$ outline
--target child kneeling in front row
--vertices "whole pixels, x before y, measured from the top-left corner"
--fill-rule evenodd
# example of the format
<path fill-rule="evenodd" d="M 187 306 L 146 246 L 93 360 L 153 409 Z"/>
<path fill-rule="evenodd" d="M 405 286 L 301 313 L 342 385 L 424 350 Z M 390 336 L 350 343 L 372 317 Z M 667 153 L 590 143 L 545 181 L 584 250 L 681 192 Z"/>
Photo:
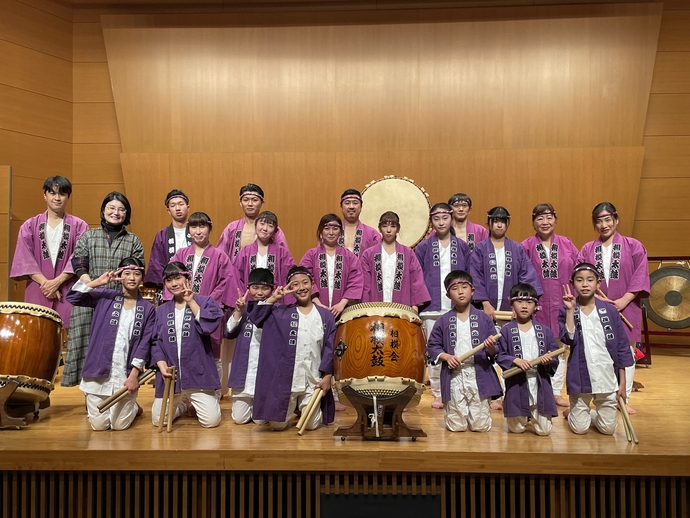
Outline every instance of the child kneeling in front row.
<path fill-rule="evenodd" d="M 253 301 L 264 303 L 271 295 L 274 285 L 274 278 L 270 269 L 256 268 L 249 273 L 247 290 L 243 296 L 238 289 L 238 298 L 233 312 L 226 325 L 226 336 L 231 339 L 237 339 L 232 360 L 232 367 L 229 378 L 228 385 L 232 390 L 232 418 L 235 424 L 246 424 L 253 420 L 253 405 L 262 333 L 262 329 L 255 326 L 245 310 L 248 302 Z"/>
<path fill-rule="evenodd" d="M 130 257 L 122 260 L 116 272 L 106 272 L 96 279 L 85 284 L 79 279 L 65 298 L 74 305 L 94 308 L 93 322 L 89 339 L 89 345 L 85 360 L 80 388 L 85 394 L 89 421 L 94 431 L 128 429 L 141 409 L 136 402 L 139 386 L 138 377 L 149 360 L 155 321 L 154 305 L 140 297 L 139 288 L 143 278 L 144 266 L 139 258 Z M 102 414 L 97 406 L 123 386 L 128 389 L 128 395 Z M 122 284 L 122 290 L 96 289 L 118 280 Z"/>
<path fill-rule="evenodd" d="M 501 337 L 498 344 L 496 361 L 502 369 L 506 370 L 516 366 L 525 371 L 505 380 L 505 394 L 503 408 L 509 430 L 514 433 L 523 433 L 526 429 L 527 423 L 531 421 L 535 434 L 542 436 L 550 435 L 552 427 L 552 418 L 558 415 L 551 383 L 551 378 L 558 367 L 559 359 L 546 357 L 547 353 L 558 349 L 558 345 L 550 329 L 532 321 L 538 302 L 537 292 L 531 284 L 519 283 L 510 289 L 510 303 L 516 318 L 501 328 Z M 533 368 L 529 360 L 539 358 L 541 363 Z"/>
<path fill-rule="evenodd" d="M 600 281 L 596 267 L 589 263 L 579 263 L 574 269 L 571 282 L 578 296 L 572 295 L 569 284 L 564 286 L 564 307 L 559 311 L 560 340 L 570 346 L 566 382 L 571 408 L 564 412 L 572 432 L 579 434 L 586 434 L 592 422 L 602 434 L 612 435 L 618 426 L 617 409 L 619 397 L 626 401 L 626 377 L 625 368 L 632 365 L 634 361 L 624 326 L 616 308 L 611 304 L 595 297 Z M 589 408 L 592 401 L 595 409 Z"/>
<path fill-rule="evenodd" d="M 159 372 L 156 377 L 155 397 L 152 410 L 152 419 L 154 427 L 159 424 L 164 384 L 164 378 L 171 377 L 167 367 L 175 365 L 176 369 L 176 378 L 175 393 L 182 396 L 175 396 L 173 421 L 186 412 L 190 415 L 195 413 L 202 427 L 209 428 L 218 426 L 222 418 L 216 390 L 221 388 L 211 343 L 211 335 L 221 323 L 223 312 L 215 301 L 209 296 L 195 295 L 192 291 L 189 280 L 190 274 L 183 263 L 175 261 L 166 266 L 163 273 L 166 288 L 173 295 L 173 299 L 164 303 L 157 308 L 156 317 L 156 329 L 157 335 L 152 350 L 152 361 L 158 366 Z M 165 422 L 172 417 L 165 415 Z"/>
<path fill-rule="evenodd" d="M 490 403 L 491 399 L 501 397 L 502 391 L 496 373 L 492 365 L 496 341 L 493 336 L 495 332 L 493 321 L 484 312 L 473 307 L 471 301 L 474 290 L 471 276 L 463 270 L 449 272 L 444 281 L 447 296 L 455 306 L 437 320 L 428 339 L 427 350 L 432 364 L 442 362 L 440 376 L 442 401 L 444 405 L 444 415 L 446 427 L 451 431 L 465 431 L 488 432 L 491 428 Z M 486 347 L 460 363 L 458 357 L 484 342 Z"/>
<path fill-rule="evenodd" d="M 305 428 L 312 431 L 322 422 L 329 425 L 334 419 L 335 407 L 331 386 L 333 363 L 333 344 L 335 336 L 335 320 L 329 310 L 312 303 L 313 279 L 309 270 L 301 266 L 292 266 L 287 275 L 288 290 L 279 285 L 265 304 L 250 303 L 248 307 L 248 318 L 258 327 L 263 329 L 254 399 L 253 420 L 266 420 L 274 431 L 287 429 L 296 406 L 303 413 L 316 387 L 324 390 L 321 405 Z M 286 294 L 292 294 L 296 300 L 296 304 L 276 305 Z"/>

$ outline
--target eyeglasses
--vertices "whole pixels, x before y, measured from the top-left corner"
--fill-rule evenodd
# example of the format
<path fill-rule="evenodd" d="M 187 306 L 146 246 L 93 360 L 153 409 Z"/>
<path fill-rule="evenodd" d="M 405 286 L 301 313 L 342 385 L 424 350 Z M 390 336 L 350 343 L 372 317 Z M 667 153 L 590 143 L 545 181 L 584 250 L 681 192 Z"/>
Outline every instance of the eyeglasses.
<path fill-rule="evenodd" d="M 105 209 L 107 212 L 114 213 L 124 214 L 128 211 L 123 207 L 107 206 L 106 205 Z"/>

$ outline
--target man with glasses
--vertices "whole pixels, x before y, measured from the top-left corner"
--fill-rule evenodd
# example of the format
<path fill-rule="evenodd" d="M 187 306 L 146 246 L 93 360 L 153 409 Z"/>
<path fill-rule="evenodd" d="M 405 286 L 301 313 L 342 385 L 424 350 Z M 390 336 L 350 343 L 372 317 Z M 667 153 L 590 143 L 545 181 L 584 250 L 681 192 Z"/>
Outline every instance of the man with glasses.
<path fill-rule="evenodd" d="M 482 226 L 469 221 L 468 216 L 472 209 L 472 200 L 467 194 L 461 193 L 456 193 L 449 198 L 448 203 L 453 210 L 453 221 L 456 237 L 466 242 L 472 252 L 476 244 L 489 238 L 489 232 Z"/>
<path fill-rule="evenodd" d="M 46 179 L 43 185 L 43 196 L 46 203 L 46 211 L 25 221 L 20 228 L 10 274 L 11 278 L 18 281 L 26 281 L 24 296 L 25 302 L 42 305 L 58 312 L 66 328 L 68 328 L 71 305 L 64 297 L 75 281 L 71 261 L 74 248 L 79 238 L 89 228 L 86 222 L 66 212 L 66 206 L 71 196 L 72 186 L 69 180 L 62 176 L 53 176 Z"/>

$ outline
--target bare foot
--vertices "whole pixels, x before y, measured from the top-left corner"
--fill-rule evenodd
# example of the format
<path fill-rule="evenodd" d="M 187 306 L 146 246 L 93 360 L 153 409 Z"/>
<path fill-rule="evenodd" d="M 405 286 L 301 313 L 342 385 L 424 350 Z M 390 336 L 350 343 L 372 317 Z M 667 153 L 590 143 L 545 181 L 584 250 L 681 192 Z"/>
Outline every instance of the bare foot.
<path fill-rule="evenodd" d="M 182 401 L 186 407 L 186 415 L 189 417 L 196 417 L 196 412 L 190 400 L 183 396 Z"/>
<path fill-rule="evenodd" d="M 564 407 L 570 407 L 569 402 L 565 400 L 562 396 L 558 395 L 556 395 L 554 399 L 557 406 Z"/>
<path fill-rule="evenodd" d="M 335 410 L 338 411 L 345 411 L 347 407 L 338 401 L 335 401 Z"/>
<path fill-rule="evenodd" d="M 626 404 L 627 410 L 629 415 L 635 415 L 637 413 L 635 409 L 634 409 L 629 405 Z"/>
<path fill-rule="evenodd" d="M 440 397 L 435 397 L 431 405 L 432 408 L 439 409 L 443 409 L 444 407 L 441 397 L 439 396 Z"/>
<path fill-rule="evenodd" d="M 570 411 L 569 407 L 568 409 L 564 410 L 562 414 L 564 418 L 567 418 L 570 412 Z"/>
<path fill-rule="evenodd" d="M 137 417 L 142 415 L 144 412 L 143 408 L 137 403 L 137 411 L 136 415 Z"/>
<path fill-rule="evenodd" d="M 493 400 L 490 404 L 490 408 L 494 410 L 502 410 L 503 408 L 502 401 L 499 399 L 495 399 L 497 400 Z"/>

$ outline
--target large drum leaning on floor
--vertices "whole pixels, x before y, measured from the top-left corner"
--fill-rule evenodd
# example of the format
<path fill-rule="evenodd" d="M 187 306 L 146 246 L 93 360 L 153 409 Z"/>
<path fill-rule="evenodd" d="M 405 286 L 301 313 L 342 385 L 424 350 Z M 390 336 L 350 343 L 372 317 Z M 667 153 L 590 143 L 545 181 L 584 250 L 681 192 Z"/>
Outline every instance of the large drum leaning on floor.
<path fill-rule="evenodd" d="M 53 389 L 53 383 L 60 358 L 62 343 L 62 321 L 58 313 L 48 308 L 35 304 L 12 302 L 0 302 L 0 386 L 6 385 L 10 379 L 19 379 L 20 385 L 9 400 L 10 404 L 24 404 L 39 403 L 45 400 Z"/>
<path fill-rule="evenodd" d="M 343 312 L 338 322 L 334 347 L 334 374 L 336 380 L 351 378 L 365 378 L 369 376 L 384 376 L 409 378 L 423 383 L 426 349 L 426 342 L 421 325 L 421 319 L 410 307 L 402 304 L 377 302 L 353 305 Z"/>

